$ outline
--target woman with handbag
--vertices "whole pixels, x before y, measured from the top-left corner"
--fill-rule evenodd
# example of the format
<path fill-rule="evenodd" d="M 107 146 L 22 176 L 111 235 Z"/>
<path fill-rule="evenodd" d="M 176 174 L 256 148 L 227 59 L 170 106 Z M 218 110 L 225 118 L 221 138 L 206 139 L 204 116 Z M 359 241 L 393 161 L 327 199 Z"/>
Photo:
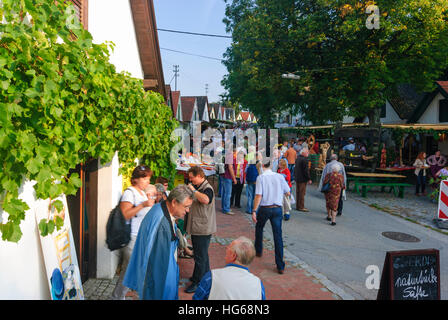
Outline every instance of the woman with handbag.
<path fill-rule="evenodd" d="M 283 175 L 287 183 L 290 188 L 292 187 L 291 180 L 291 174 L 289 169 L 288 168 L 287 160 L 283 159 L 282 158 L 279 162 L 277 173 Z M 291 203 L 291 196 L 287 196 L 285 193 L 283 196 L 283 210 L 284 220 L 287 221 L 290 219 Z"/>
<path fill-rule="evenodd" d="M 156 198 L 155 187 L 150 200 L 145 192 L 146 188 L 150 185 L 150 180 L 153 173 L 147 166 L 141 165 L 134 168 L 131 178 L 131 182 L 132 186 L 126 189 L 123 194 L 120 201 L 120 208 L 124 217 L 131 226 L 131 239 L 127 246 L 121 249 L 120 250 L 123 258 L 120 271 L 120 275 L 117 283 L 111 297 L 114 300 L 125 300 L 126 293 L 127 293 L 129 289 L 122 284 L 123 280 L 135 243 L 140 225 L 143 219 L 146 214 L 154 204 Z"/>
<path fill-rule="evenodd" d="M 321 191 L 325 193 L 326 206 L 328 215 L 326 219 L 331 222 L 332 226 L 337 225 L 335 221 L 338 207 L 339 199 L 341 195 L 341 190 L 345 189 L 344 178 L 340 172 L 340 165 L 336 163 L 331 166 L 331 172 L 326 175 L 324 179 L 323 184 Z"/>

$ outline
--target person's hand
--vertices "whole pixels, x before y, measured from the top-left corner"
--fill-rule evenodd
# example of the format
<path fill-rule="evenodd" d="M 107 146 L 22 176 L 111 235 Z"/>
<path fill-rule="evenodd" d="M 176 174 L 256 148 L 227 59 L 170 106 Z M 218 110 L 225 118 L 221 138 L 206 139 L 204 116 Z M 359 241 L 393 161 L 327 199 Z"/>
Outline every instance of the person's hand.
<path fill-rule="evenodd" d="M 312 184 L 312 180 L 310 180 L 309 179 L 308 184 Z"/>
<path fill-rule="evenodd" d="M 290 192 L 287 192 L 285 195 L 289 197 L 291 194 Z"/>
<path fill-rule="evenodd" d="M 252 214 L 252 219 L 254 223 L 257 223 L 256 213 L 255 210 Z"/>
<path fill-rule="evenodd" d="M 233 179 L 233 184 L 237 184 L 237 180 L 235 179 Z"/>
<path fill-rule="evenodd" d="M 145 207 L 149 207 L 153 206 L 153 201 L 149 200 L 145 200 L 147 201 L 142 202 L 142 205 Z"/>
<path fill-rule="evenodd" d="M 189 187 L 191 191 L 195 191 L 196 190 L 192 184 L 190 184 L 192 183 L 188 184 L 188 188 Z"/>

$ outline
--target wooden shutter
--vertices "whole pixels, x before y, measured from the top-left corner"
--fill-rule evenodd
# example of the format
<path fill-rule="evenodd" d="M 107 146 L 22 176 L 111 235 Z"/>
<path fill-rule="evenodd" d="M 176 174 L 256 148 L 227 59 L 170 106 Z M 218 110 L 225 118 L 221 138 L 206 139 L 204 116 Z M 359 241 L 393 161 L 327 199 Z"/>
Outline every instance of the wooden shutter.
<path fill-rule="evenodd" d="M 86 29 L 87 31 L 88 27 L 88 0 L 71 0 L 74 6 L 79 20 L 82 24 L 85 30 Z"/>

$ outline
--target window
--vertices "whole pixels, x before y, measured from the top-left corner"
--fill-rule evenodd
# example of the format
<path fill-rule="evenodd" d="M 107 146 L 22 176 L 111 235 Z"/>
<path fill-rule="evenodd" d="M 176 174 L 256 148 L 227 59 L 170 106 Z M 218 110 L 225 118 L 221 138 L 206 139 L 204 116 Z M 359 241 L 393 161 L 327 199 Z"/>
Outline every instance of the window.
<path fill-rule="evenodd" d="M 448 99 L 444 99 L 439 101 L 439 122 L 448 122 Z"/>
<path fill-rule="evenodd" d="M 380 118 L 385 118 L 386 116 L 386 104 L 385 104 L 381 106 Z"/>

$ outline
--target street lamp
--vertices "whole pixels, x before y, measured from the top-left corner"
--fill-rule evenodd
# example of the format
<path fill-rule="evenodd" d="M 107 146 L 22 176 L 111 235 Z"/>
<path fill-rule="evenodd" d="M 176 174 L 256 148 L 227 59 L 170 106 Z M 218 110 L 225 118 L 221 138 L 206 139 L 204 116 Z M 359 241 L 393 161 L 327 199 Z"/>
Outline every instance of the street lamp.
<path fill-rule="evenodd" d="M 296 75 L 292 73 L 286 73 L 288 74 L 284 73 L 286 74 L 282 74 L 282 78 L 287 79 L 292 79 L 296 80 L 300 79 L 300 76 Z"/>

